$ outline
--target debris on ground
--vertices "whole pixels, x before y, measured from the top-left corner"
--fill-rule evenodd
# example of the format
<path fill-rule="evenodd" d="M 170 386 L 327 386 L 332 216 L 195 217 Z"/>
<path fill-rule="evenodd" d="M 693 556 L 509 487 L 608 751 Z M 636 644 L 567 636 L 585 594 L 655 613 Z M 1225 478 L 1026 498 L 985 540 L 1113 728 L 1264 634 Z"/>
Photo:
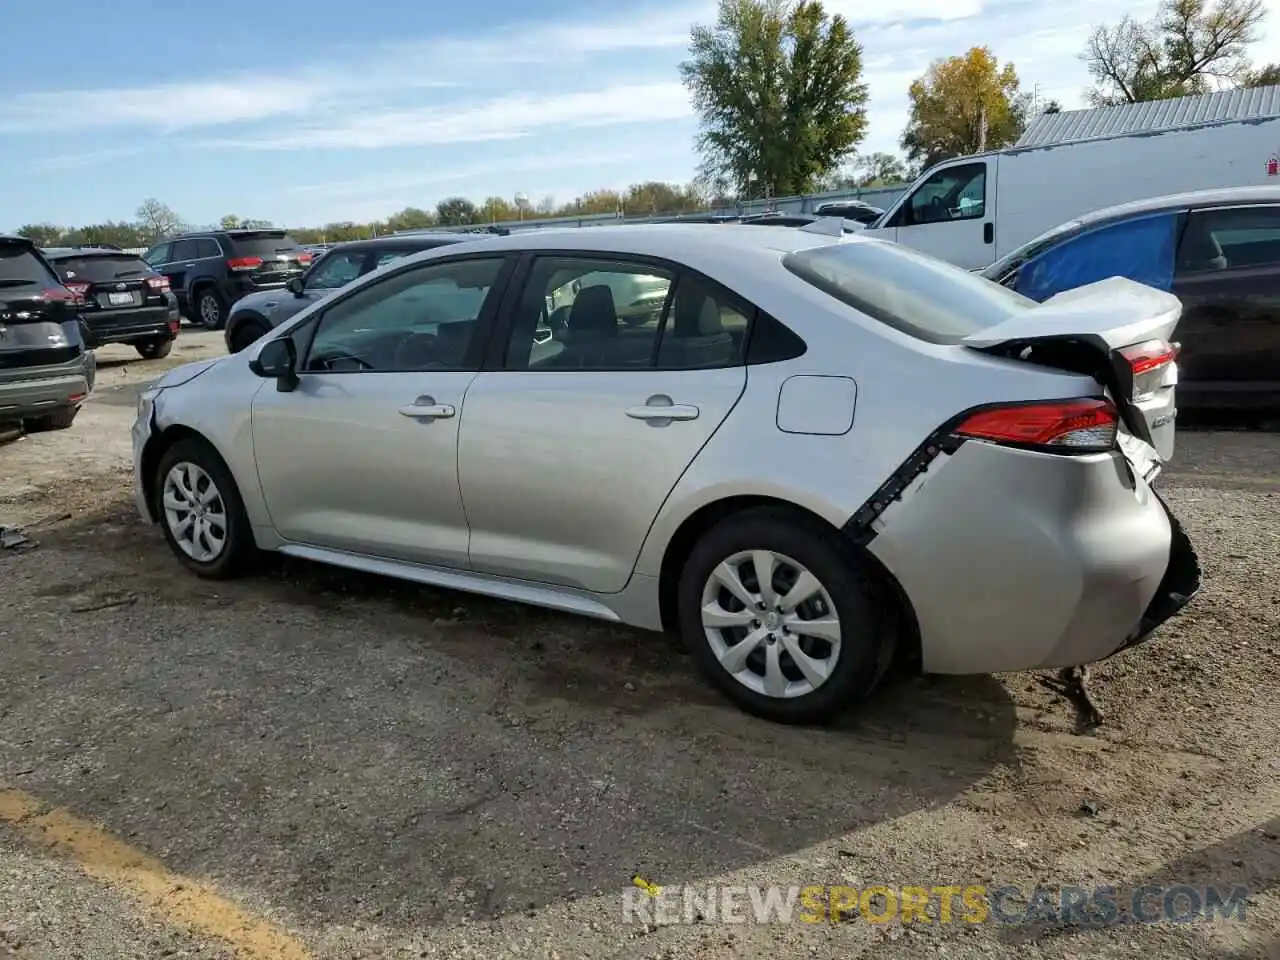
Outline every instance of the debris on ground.
<path fill-rule="evenodd" d="M 1079 714 L 1081 729 L 1088 730 L 1101 725 L 1104 720 L 1104 715 L 1094 699 L 1089 688 L 1089 666 L 1063 668 L 1055 678 L 1044 677 L 1040 678 L 1040 683 L 1070 700 L 1076 707 Z"/>
<path fill-rule="evenodd" d="M 22 529 L 16 527 L 0 526 L 0 549 L 17 549 L 30 548 L 36 546 L 36 542 L 26 535 Z"/>

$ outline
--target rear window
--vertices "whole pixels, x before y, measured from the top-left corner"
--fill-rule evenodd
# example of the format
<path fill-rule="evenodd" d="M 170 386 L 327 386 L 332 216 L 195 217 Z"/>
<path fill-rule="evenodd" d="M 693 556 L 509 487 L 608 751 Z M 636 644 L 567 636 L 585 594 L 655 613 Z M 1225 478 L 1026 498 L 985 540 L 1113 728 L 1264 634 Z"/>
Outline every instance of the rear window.
<path fill-rule="evenodd" d="M 904 246 L 878 241 L 858 241 L 821 246 L 787 254 L 781 262 L 790 272 L 836 299 L 904 333 L 932 343 L 952 344 L 1036 305 L 1031 300 L 972 273 Z"/>
<path fill-rule="evenodd" d="M 21 280 L 33 284 L 58 283 L 56 279 L 50 275 L 48 268 L 32 247 L 25 244 L 0 242 L 0 286 L 17 286 Z"/>
<path fill-rule="evenodd" d="M 236 255 L 265 257 L 283 253 L 302 252 L 302 248 L 293 238 L 282 231 L 230 235 Z"/>
<path fill-rule="evenodd" d="M 100 255 L 63 258 L 54 261 L 54 266 L 64 280 L 100 283 L 149 275 L 154 271 L 139 257 L 134 255 Z"/>

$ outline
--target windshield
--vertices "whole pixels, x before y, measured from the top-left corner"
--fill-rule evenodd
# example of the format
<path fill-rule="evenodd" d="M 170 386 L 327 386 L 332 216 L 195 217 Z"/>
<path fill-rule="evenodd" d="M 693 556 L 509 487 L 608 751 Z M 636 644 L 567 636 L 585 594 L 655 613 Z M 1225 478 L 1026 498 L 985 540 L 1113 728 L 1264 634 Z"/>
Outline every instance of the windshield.
<path fill-rule="evenodd" d="M 782 264 L 792 273 L 836 299 L 900 331 L 931 343 L 952 344 L 1035 306 L 1031 300 L 969 272 L 904 246 L 880 241 L 855 241 L 810 248 L 783 256 Z"/>
<path fill-rule="evenodd" d="M 982 271 L 983 277 L 1001 284 L 1023 265 L 1048 248 L 1056 244 L 1064 236 L 1078 229 L 1081 225 L 1081 221 L 1073 220 L 1055 227 L 1011 252 Z"/>
<path fill-rule="evenodd" d="M 283 231 L 272 231 L 260 233 L 237 233 L 230 236 L 237 256 L 250 256 L 269 257 L 283 253 L 300 253 L 305 252 L 293 238 Z"/>
<path fill-rule="evenodd" d="M 0 287 L 10 287 L 31 284 L 45 285 L 53 280 L 46 265 L 32 247 L 26 244 L 0 241 Z"/>
<path fill-rule="evenodd" d="M 151 268 L 137 256 L 125 254 L 117 255 L 97 255 L 62 258 L 54 261 L 54 265 L 63 280 L 93 283 L 104 283 L 119 279 L 135 278 L 152 274 Z"/>

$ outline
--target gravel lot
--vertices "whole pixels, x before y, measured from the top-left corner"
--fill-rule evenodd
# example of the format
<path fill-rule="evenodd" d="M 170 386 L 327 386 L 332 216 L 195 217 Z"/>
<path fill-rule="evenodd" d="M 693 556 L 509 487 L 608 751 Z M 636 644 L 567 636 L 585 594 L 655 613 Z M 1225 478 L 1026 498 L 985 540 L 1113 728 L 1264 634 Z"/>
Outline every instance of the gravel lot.
<path fill-rule="evenodd" d="M 1280 558 L 1280 435 L 1239 431 L 1185 431 L 1164 488 L 1203 557 L 1208 585 L 1198 601 L 1151 642 L 1094 669 L 1094 692 L 1107 718 L 1099 729 L 1082 732 L 1073 704 L 1029 675 L 898 682 L 837 729 L 814 731 L 771 726 L 738 713 L 694 679 L 690 662 L 662 638 L 508 604 L 287 562 L 271 563 L 253 580 L 211 585 L 186 574 L 132 511 L 127 438 L 138 387 L 169 366 L 216 351 L 220 335 L 187 331 L 170 360 L 143 364 L 117 348 L 101 351 L 99 388 L 73 429 L 0 446 L 0 524 L 26 524 L 35 548 L 0 552 L 0 957 L 30 960 L 190 958 L 513 957 L 571 958 L 888 957 L 1280 957 Z M 622 922 L 621 896 L 637 872 L 659 884 L 1118 885 L 1249 887 L 1245 921 L 1112 926 L 820 923 L 646 925 Z"/>

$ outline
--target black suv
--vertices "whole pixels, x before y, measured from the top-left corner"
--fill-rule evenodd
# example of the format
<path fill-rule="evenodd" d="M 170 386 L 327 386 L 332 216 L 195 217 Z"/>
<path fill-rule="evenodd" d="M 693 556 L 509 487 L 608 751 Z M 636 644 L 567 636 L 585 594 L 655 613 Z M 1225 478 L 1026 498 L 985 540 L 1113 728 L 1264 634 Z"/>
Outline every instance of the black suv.
<path fill-rule="evenodd" d="M 180 327 L 180 317 L 176 299 L 169 289 L 169 281 L 146 264 L 139 256 L 113 248 L 79 247 L 75 248 L 48 248 L 41 251 L 53 266 L 64 286 L 79 298 L 86 344 L 90 348 L 116 343 L 133 345 L 143 359 L 160 359 L 169 354 Z"/>
<path fill-rule="evenodd" d="M 143 258 L 151 267 L 168 278 L 181 310 L 194 322 L 211 329 L 221 329 L 225 323 L 228 307 L 243 296 L 259 291 L 282 288 L 291 279 L 302 275 L 312 261 L 312 256 L 282 229 L 232 229 L 183 234 L 160 242 L 147 251 Z"/>
<path fill-rule="evenodd" d="M 64 287 L 50 264 L 29 239 L 0 235 L 0 423 L 22 423 L 30 430 L 69 428 L 93 384 L 95 365 L 94 355 L 85 348 L 76 295 Z"/>
<path fill-rule="evenodd" d="M 477 239 L 474 233 L 435 231 L 408 231 L 379 238 L 341 243 L 327 250 L 305 275 L 288 281 L 286 290 L 250 295 L 233 304 L 226 322 L 225 339 L 229 353 L 238 352 L 315 301 L 394 260 L 439 246 Z"/>

